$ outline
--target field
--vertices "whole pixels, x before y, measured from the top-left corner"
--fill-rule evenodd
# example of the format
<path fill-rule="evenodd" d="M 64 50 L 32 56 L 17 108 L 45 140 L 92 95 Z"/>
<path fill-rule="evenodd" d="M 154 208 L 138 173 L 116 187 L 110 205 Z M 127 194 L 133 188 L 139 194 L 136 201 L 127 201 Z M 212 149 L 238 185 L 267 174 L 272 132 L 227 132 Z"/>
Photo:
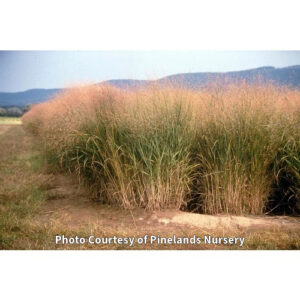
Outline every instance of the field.
<path fill-rule="evenodd" d="M 126 92 L 107 87 L 79 87 L 67 92 L 48 102 L 35 106 L 22 119 L 23 125 L 1 124 L 0 129 L 0 199 L 1 216 L 0 225 L 0 247 L 6 249 L 300 249 L 299 190 L 299 142 L 300 101 L 299 92 L 270 86 L 233 86 L 225 88 L 214 87 L 201 92 L 153 87 L 148 90 Z M 246 238 L 243 246 L 206 244 L 194 245 L 165 245 L 156 243 L 144 245 L 69 245 L 55 244 L 55 235 L 87 237 L 91 235 L 102 237 L 141 237 L 147 235 L 170 237 L 174 235 L 182 237 L 203 236 Z"/>
<path fill-rule="evenodd" d="M 20 118 L 14 117 L 0 117 L 0 125 L 5 124 L 14 124 L 18 125 L 22 123 Z"/>

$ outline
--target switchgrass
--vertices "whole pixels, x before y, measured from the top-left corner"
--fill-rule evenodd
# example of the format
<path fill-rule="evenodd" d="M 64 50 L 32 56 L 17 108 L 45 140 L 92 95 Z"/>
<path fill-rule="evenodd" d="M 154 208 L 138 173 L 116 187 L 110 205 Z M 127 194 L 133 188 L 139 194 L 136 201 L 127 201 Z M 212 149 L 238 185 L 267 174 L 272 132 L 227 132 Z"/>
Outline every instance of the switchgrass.
<path fill-rule="evenodd" d="M 49 203 L 55 201 L 51 197 L 51 189 L 56 189 L 58 183 L 53 175 L 46 174 L 38 139 L 29 139 L 28 135 L 24 133 L 21 126 L 1 125 L 0 130 L 6 129 L 0 140 L 0 249 L 145 249 L 263 249 L 300 249 L 299 236 L 295 222 L 293 226 L 268 227 L 254 231 L 242 227 L 237 230 L 233 228 L 225 230 L 227 236 L 240 236 L 245 237 L 245 243 L 242 248 L 234 245 L 191 245 L 139 244 L 135 243 L 133 247 L 122 245 L 89 245 L 55 244 L 55 235 L 64 235 L 70 237 L 78 236 L 87 238 L 92 235 L 96 236 L 106 236 L 133 237 L 137 238 L 146 235 L 158 235 L 172 238 L 173 234 L 183 237 L 202 236 L 206 234 L 213 236 L 224 236 L 224 228 L 210 230 L 202 228 L 198 229 L 182 226 L 178 227 L 174 224 L 162 225 L 158 222 L 152 221 L 148 224 L 151 213 L 142 213 L 143 220 L 137 228 L 133 224 L 133 220 L 140 216 L 141 210 L 132 211 L 125 214 L 118 209 L 106 206 L 100 206 L 101 218 L 100 223 L 83 211 L 81 218 L 85 222 L 74 222 L 78 217 L 78 212 L 82 210 L 82 206 L 78 207 L 79 195 L 71 195 L 70 207 L 63 203 L 53 205 L 58 208 L 53 213 L 53 206 Z M 59 183 L 59 187 L 69 191 L 70 187 L 65 183 Z M 114 224 L 119 217 L 123 220 L 118 224 Z M 166 215 L 171 217 L 174 213 L 170 212 Z M 277 220 L 280 224 L 285 218 Z M 76 213 L 71 214 L 75 207 Z"/>
<path fill-rule="evenodd" d="M 170 207 L 178 209 L 185 207 L 207 213 L 260 214 L 283 204 L 296 207 L 299 202 L 299 148 L 300 92 L 268 85 L 248 85 L 240 83 L 198 91 L 161 87 L 153 87 L 132 92 L 119 90 L 108 86 L 89 86 L 70 89 L 48 102 L 34 106 L 23 118 L 24 126 L 40 137 L 49 162 L 65 170 L 76 173 L 80 179 L 90 186 L 94 196 L 102 202 L 121 206 L 125 208 L 142 207 L 152 210 Z M 283 189 L 289 190 L 289 200 L 279 204 L 278 191 L 286 193 Z"/>
<path fill-rule="evenodd" d="M 232 95 L 231 89 L 222 97 L 217 98 L 219 102 L 210 115 L 199 127 L 196 142 L 196 157 L 199 161 L 199 175 L 196 182 L 198 187 L 200 201 L 196 203 L 206 213 L 232 213 L 236 214 L 245 213 L 257 214 L 263 212 L 265 203 L 268 198 L 272 181 L 272 175 L 268 168 L 275 156 L 277 145 L 276 133 L 273 132 L 274 121 L 272 117 L 272 107 L 264 109 L 260 103 L 253 103 L 257 99 L 245 97 L 244 93 L 240 94 L 243 90 L 238 90 Z M 249 97 L 252 90 L 246 95 Z"/>

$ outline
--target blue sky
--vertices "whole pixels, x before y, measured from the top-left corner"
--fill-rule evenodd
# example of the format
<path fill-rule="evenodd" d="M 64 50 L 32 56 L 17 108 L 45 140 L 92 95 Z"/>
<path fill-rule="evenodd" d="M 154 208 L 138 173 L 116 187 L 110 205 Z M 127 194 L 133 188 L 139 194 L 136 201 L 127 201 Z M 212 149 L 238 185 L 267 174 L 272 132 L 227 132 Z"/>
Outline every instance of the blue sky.
<path fill-rule="evenodd" d="M 154 79 L 173 74 L 191 72 L 222 72 L 240 70 L 264 66 L 281 67 L 300 64 L 300 51 L 0 51 L 0 91 L 9 92 L 21 91 L 34 88 L 58 88 L 81 83 L 94 83 L 112 79 Z"/>

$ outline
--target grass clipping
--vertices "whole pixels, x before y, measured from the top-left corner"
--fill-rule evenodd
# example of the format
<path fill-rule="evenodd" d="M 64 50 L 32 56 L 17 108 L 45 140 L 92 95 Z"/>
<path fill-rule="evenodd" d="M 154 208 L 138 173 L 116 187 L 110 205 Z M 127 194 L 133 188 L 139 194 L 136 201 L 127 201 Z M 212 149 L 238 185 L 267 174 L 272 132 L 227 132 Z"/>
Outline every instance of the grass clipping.
<path fill-rule="evenodd" d="M 155 87 L 132 91 L 122 91 L 109 86 L 88 86 L 69 89 L 59 94 L 53 100 L 34 106 L 22 119 L 25 128 L 39 137 L 49 163 L 60 168 L 77 174 L 80 179 L 90 187 L 94 194 L 101 202 L 128 208 L 141 207 L 151 210 L 166 208 L 186 208 L 212 214 L 220 213 L 243 214 L 261 214 L 267 211 L 275 211 L 293 212 L 299 208 L 300 194 L 300 92 L 270 85 L 250 85 L 242 84 L 212 87 L 199 91 L 192 91 L 183 89 Z"/>

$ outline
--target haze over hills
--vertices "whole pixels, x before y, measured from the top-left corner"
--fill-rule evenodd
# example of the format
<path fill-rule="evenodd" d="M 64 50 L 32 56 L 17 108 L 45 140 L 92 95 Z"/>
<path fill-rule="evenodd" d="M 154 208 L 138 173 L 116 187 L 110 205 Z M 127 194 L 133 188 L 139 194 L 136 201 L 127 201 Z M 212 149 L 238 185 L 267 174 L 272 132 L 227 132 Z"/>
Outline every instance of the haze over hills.
<path fill-rule="evenodd" d="M 108 83 L 121 89 L 146 87 L 152 83 L 178 85 L 189 88 L 200 88 L 216 81 L 237 81 L 244 80 L 249 83 L 253 83 L 259 79 L 262 82 L 271 82 L 277 85 L 284 85 L 296 88 L 300 88 L 300 65 L 296 65 L 282 68 L 268 67 L 262 67 L 254 69 L 222 73 L 216 72 L 186 73 L 167 76 L 154 81 L 152 80 L 129 80 L 124 79 L 118 80 L 108 80 L 101 83 Z M 0 92 L 0 106 L 4 107 L 15 106 L 23 107 L 28 104 L 32 104 L 48 100 L 63 89 L 34 89 L 26 91 L 12 93 L 4 92 Z"/>

